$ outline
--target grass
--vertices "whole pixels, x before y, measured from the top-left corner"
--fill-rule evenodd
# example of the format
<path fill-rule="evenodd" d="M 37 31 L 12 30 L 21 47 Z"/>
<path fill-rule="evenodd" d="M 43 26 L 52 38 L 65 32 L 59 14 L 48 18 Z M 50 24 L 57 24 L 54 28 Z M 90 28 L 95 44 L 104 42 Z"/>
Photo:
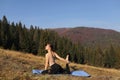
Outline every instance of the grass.
<path fill-rule="evenodd" d="M 31 71 L 33 70 L 31 69 L 44 69 L 44 57 L 36 56 L 33 55 L 29 53 L 29 54 L 21 52 L 14 51 L 8 50 L 0 49 L 0 80 L 120 80 L 120 70 L 116 69 L 101 68 L 87 65 L 76 64 L 74 63 L 70 63 L 70 68 L 71 72 L 73 70 L 80 70 L 78 69 L 84 70 L 90 74 L 91 74 L 91 77 L 88 78 L 84 77 L 77 77 L 69 75 L 65 74 L 67 75 L 57 75 L 59 76 L 53 75 L 33 75 Z M 63 68 L 65 67 L 65 63 L 61 62 L 62 61 L 57 61 Z"/>

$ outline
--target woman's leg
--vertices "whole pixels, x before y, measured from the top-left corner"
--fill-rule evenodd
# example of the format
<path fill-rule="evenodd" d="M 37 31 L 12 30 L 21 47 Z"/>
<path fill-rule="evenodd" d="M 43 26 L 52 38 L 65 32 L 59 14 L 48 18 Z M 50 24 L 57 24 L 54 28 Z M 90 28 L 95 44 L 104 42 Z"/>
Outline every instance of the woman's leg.
<path fill-rule="evenodd" d="M 69 64 L 66 64 L 65 74 L 66 72 L 66 74 L 70 74 L 70 71 Z"/>
<path fill-rule="evenodd" d="M 42 74 L 49 74 L 49 70 L 46 70 L 42 71 L 41 75 Z"/>
<path fill-rule="evenodd" d="M 69 54 L 68 56 L 67 54 L 66 59 L 68 62 L 66 65 L 65 73 L 70 74 L 69 62 Z"/>
<path fill-rule="evenodd" d="M 50 69 L 50 74 L 60 74 L 64 72 L 63 68 L 58 64 L 56 64 L 56 63 L 52 65 Z"/>

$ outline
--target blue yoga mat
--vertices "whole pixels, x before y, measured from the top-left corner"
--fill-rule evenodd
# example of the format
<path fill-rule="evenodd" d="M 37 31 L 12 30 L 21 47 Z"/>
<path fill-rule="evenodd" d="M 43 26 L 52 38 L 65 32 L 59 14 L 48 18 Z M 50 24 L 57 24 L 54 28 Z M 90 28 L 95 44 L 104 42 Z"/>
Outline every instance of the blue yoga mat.
<path fill-rule="evenodd" d="M 78 70 L 76 71 L 72 71 L 70 75 L 76 76 L 87 77 L 91 77 L 89 76 L 91 75 L 86 72 L 82 70 Z M 43 70 L 33 69 L 32 72 L 34 74 L 41 74 Z"/>
<path fill-rule="evenodd" d="M 34 74 L 41 74 L 43 70 L 33 69 L 32 72 Z"/>
<path fill-rule="evenodd" d="M 73 71 L 72 70 L 71 75 L 76 76 L 87 77 L 91 77 L 89 76 L 91 75 L 86 72 L 82 70 L 77 70 L 79 71 Z"/>

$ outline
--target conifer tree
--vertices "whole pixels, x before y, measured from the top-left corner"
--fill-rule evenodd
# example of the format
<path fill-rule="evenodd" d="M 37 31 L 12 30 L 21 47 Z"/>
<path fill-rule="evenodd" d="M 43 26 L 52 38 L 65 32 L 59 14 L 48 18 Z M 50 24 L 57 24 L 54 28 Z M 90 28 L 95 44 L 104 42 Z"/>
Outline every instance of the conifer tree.
<path fill-rule="evenodd" d="M 103 68 L 103 60 L 104 56 L 103 52 L 100 47 L 99 45 L 97 48 L 96 46 L 95 54 L 96 52 L 95 61 L 95 65 L 98 66 L 102 66 Z"/>
<path fill-rule="evenodd" d="M 6 16 L 3 16 L 1 26 L 1 37 L 3 49 L 4 47 L 5 49 L 8 48 L 7 42 L 8 44 L 7 40 L 8 42 L 9 35 L 8 37 L 9 33 L 8 34 L 9 30 L 8 23 Z"/>
<path fill-rule="evenodd" d="M 111 68 L 115 66 L 116 60 L 116 53 L 112 45 L 111 45 L 109 50 L 107 51 L 106 51 L 104 59 L 104 67 L 106 67 Z"/>

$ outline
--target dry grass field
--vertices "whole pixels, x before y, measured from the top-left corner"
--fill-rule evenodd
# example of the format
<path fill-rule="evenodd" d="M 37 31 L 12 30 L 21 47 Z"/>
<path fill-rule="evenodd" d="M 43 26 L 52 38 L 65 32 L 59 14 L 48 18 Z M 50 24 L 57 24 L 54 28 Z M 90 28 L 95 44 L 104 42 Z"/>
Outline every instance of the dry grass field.
<path fill-rule="evenodd" d="M 90 74 L 91 74 L 91 77 L 87 78 L 88 77 L 78 77 L 65 74 L 67 75 L 36 75 L 32 74 L 32 69 L 44 69 L 44 57 L 36 56 L 33 55 L 29 53 L 29 54 L 21 52 L 14 51 L 8 50 L 0 49 L 0 80 L 120 80 L 120 70 L 115 69 L 111 69 L 95 67 L 91 66 L 78 64 L 72 63 L 70 63 L 70 68 L 71 72 L 73 70 L 84 70 Z M 57 61 L 63 68 L 65 67 L 65 63 L 61 62 L 62 61 Z"/>

